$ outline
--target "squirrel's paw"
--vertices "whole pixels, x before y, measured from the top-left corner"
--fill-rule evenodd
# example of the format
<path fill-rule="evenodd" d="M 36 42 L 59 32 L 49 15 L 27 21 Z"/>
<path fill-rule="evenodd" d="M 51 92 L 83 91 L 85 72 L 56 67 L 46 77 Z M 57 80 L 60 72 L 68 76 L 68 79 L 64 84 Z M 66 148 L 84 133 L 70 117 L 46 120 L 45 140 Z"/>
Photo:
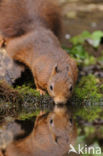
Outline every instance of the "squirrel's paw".
<path fill-rule="evenodd" d="M 36 90 L 40 92 L 40 95 L 45 95 L 47 93 L 43 90 L 38 88 Z"/>
<path fill-rule="evenodd" d="M 1 38 L 0 39 L 0 48 L 2 48 L 5 43 L 5 40 Z"/>
<path fill-rule="evenodd" d="M 0 150 L 0 156 L 3 156 L 2 152 Z"/>

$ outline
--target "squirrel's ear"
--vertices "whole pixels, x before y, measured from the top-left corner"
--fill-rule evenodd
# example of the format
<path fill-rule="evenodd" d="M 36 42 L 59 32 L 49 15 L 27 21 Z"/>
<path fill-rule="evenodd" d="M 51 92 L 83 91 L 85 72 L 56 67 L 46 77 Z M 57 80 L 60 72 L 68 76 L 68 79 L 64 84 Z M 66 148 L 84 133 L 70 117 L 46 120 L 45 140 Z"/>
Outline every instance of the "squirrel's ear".
<path fill-rule="evenodd" d="M 67 65 L 66 70 L 69 71 L 69 66 L 68 67 Z"/>
<path fill-rule="evenodd" d="M 51 76 L 52 75 L 53 76 L 57 73 L 59 72 L 57 63 L 53 68 Z"/>
<path fill-rule="evenodd" d="M 41 111 L 37 117 L 36 118 L 34 127 L 37 127 L 39 125 L 40 121 L 42 121 L 43 118 L 48 116 L 48 113 Z"/>

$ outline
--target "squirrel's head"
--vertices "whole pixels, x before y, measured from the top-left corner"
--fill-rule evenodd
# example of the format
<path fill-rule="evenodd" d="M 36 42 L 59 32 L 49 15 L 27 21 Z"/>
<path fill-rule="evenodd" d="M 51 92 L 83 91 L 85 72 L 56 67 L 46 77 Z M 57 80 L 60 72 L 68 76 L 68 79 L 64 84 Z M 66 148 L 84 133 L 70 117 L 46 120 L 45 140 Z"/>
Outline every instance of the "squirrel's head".
<path fill-rule="evenodd" d="M 69 67 L 65 67 L 65 69 L 63 71 L 59 70 L 58 66 L 56 64 L 53 68 L 50 79 L 49 80 L 47 89 L 49 94 L 53 99 L 56 104 L 65 104 L 71 95 L 73 90 L 73 80 L 71 76 L 69 76 Z"/>

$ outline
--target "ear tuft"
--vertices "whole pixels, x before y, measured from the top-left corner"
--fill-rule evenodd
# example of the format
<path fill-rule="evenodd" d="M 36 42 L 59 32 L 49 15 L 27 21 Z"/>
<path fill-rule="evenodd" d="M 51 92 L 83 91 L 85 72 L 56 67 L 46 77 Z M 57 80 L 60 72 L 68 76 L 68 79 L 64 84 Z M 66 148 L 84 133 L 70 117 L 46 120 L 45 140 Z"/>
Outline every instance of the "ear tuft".
<path fill-rule="evenodd" d="M 53 76 L 57 73 L 59 72 L 57 63 L 53 68 L 52 72 L 52 76 Z"/>
<path fill-rule="evenodd" d="M 55 68 L 55 72 L 58 73 L 59 72 L 57 64 L 56 64 L 54 68 Z"/>

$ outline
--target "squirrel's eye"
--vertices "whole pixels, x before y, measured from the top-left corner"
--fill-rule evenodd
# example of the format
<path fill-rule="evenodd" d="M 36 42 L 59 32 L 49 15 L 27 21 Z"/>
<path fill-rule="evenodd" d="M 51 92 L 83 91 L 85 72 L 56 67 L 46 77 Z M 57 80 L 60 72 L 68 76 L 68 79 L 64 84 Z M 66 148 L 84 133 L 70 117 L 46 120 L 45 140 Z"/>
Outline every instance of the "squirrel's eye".
<path fill-rule="evenodd" d="M 50 86 L 50 90 L 53 90 L 53 86 L 51 84 Z"/>
<path fill-rule="evenodd" d="M 69 118 L 71 125 L 73 121 L 71 117 L 70 120 Z"/>
<path fill-rule="evenodd" d="M 71 85 L 70 89 L 70 93 L 73 89 L 73 88 Z"/>
<path fill-rule="evenodd" d="M 49 119 L 51 120 L 49 121 L 52 126 L 53 123 L 53 119 Z"/>

